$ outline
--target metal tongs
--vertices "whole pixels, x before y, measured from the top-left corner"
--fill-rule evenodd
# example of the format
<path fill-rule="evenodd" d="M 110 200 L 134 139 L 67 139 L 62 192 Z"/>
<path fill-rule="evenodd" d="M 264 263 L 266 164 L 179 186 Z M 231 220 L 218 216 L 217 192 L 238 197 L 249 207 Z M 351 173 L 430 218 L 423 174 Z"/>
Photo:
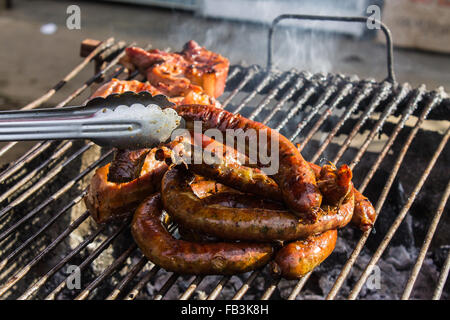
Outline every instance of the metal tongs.
<path fill-rule="evenodd" d="M 166 97 L 162 95 L 153 96 L 148 92 L 127 92 L 120 94 L 112 94 L 105 98 L 98 97 L 91 100 L 84 106 L 76 106 L 61 108 L 53 108 L 22 111 L 0 111 L 0 141 L 41 140 L 88 139 L 101 146 L 124 148 L 138 148 L 151 147 L 168 140 L 172 132 L 179 127 L 184 127 L 184 121 L 171 107 L 175 105 L 168 101 Z"/>

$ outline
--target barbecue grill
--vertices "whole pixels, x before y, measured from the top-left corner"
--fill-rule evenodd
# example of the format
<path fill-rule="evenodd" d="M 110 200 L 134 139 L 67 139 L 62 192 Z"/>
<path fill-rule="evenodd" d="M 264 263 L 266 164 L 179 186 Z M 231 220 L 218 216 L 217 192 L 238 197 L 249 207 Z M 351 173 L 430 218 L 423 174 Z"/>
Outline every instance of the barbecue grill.
<path fill-rule="evenodd" d="M 301 299 L 306 298 L 349 299 L 364 298 L 371 289 L 365 284 L 374 276 L 378 264 L 391 258 L 388 246 L 400 244 L 410 250 L 414 258 L 403 272 L 407 276 L 397 280 L 397 289 L 389 298 L 449 298 L 444 289 L 450 267 L 448 220 L 441 221 L 450 192 L 448 165 L 450 156 L 447 144 L 450 134 L 450 100 L 441 88 L 429 92 L 424 85 L 417 88 L 395 82 L 392 67 L 392 48 L 388 30 L 383 26 L 387 38 L 388 78 L 383 82 L 338 74 L 313 74 L 294 70 L 284 71 L 256 66 L 233 65 L 230 69 L 225 92 L 219 99 L 225 109 L 266 124 L 298 143 L 306 160 L 313 162 L 329 161 L 349 164 L 354 173 L 355 186 L 370 198 L 379 214 L 374 230 L 363 232 L 348 227 L 341 231 L 336 250 L 323 264 L 297 282 L 270 278 L 267 268 L 237 276 L 185 276 L 171 273 L 161 269 L 143 256 L 132 239 L 129 229 L 130 220 L 99 227 L 93 222 L 81 201 L 90 177 L 95 169 L 111 160 L 112 150 L 102 150 L 91 142 L 59 141 L 40 141 L 20 157 L 2 168 L 0 175 L 0 244 L 0 298 L 5 299 L 209 299 Z M 31 109 L 42 105 L 93 60 L 96 64 L 96 73 L 74 92 L 59 103 L 58 107 L 67 106 L 74 100 L 87 95 L 100 83 L 113 77 L 144 80 L 136 73 L 128 73 L 118 62 L 129 44 L 111 39 L 102 42 L 86 41 L 82 43 L 82 55 L 85 59 L 43 96 L 21 109 Z M 429 259 L 434 261 L 436 276 L 427 282 L 426 293 L 416 283 L 427 275 L 428 268 L 422 268 Z M 0 149 L 0 157 L 12 149 L 18 142 L 10 142 Z M 80 287 L 74 287 L 76 274 L 81 276 Z M 382 271 L 380 278 L 381 286 L 390 285 L 383 282 L 385 276 Z M 270 32 L 281 19 L 296 17 L 285 16 L 275 21 Z M 176 224 L 169 229 L 176 233 Z M 354 21 L 366 21 L 365 17 Z"/>

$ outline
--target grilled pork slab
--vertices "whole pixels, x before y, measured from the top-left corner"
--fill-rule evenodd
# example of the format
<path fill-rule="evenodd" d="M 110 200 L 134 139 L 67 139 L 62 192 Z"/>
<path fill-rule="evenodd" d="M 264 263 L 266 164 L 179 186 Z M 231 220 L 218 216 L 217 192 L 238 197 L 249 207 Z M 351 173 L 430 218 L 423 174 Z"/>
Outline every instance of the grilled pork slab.
<path fill-rule="evenodd" d="M 200 87 L 208 96 L 216 98 L 222 94 L 224 90 L 229 67 L 229 61 L 225 57 L 199 46 L 196 42 L 191 40 L 186 44 L 181 52 L 175 53 L 170 53 L 154 49 L 147 51 L 137 47 L 131 47 L 126 49 L 127 57 L 120 62 L 129 68 L 137 68 L 142 73 L 147 76 L 147 80 L 154 86 L 168 96 L 184 96 L 191 91 L 198 91 Z"/>

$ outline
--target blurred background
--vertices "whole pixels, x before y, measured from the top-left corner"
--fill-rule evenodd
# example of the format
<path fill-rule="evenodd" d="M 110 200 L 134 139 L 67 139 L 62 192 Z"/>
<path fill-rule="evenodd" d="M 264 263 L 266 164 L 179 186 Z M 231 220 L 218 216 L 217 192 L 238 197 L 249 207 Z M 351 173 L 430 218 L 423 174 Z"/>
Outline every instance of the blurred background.
<path fill-rule="evenodd" d="M 111 36 L 128 42 L 135 41 L 142 46 L 150 44 L 155 48 L 179 50 L 186 41 L 193 39 L 209 49 L 220 53 L 235 63 L 267 65 L 267 33 L 271 20 L 281 13 L 291 13 L 371 16 L 378 13 L 392 31 L 395 45 L 394 66 L 398 82 L 408 82 L 415 86 L 424 83 L 430 90 L 440 86 L 450 89 L 450 0 L 339 0 L 227 0 L 131 0 L 101 1 L 0 0 L 0 57 L 2 62 L 0 69 L 0 109 L 21 107 L 44 93 L 82 60 L 79 55 L 80 43 L 85 38 L 104 40 Z M 276 67 L 283 70 L 293 68 L 315 72 L 328 72 L 350 74 L 381 80 L 386 77 L 386 58 L 383 34 L 377 29 L 370 30 L 363 24 L 319 22 L 291 22 L 283 23 L 276 29 L 274 62 Z M 87 68 L 72 82 L 63 88 L 62 94 L 70 93 L 94 72 Z M 72 4 L 80 8 L 79 29 L 68 29 L 71 17 L 67 10 Z M 58 102 L 52 98 L 47 105 Z"/>

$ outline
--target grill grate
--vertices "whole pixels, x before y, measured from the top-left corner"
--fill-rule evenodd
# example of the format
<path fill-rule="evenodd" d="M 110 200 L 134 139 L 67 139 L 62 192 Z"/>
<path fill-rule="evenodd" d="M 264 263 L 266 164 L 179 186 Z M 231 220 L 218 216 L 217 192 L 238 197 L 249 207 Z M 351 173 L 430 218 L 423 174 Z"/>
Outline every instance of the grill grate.
<path fill-rule="evenodd" d="M 240 300 L 250 296 L 261 299 L 277 298 L 274 294 L 281 286 L 289 288 L 288 293 L 281 297 L 289 300 L 302 298 L 301 293 L 322 266 L 298 281 L 272 280 L 268 277 L 266 268 L 240 276 L 200 276 L 188 277 L 166 272 L 143 257 L 130 237 L 128 221 L 115 225 L 95 226 L 81 203 L 87 181 L 94 169 L 108 161 L 113 151 L 107 150 L 95 155 L 99 148 L 92 143 L 42 141 L 1 171 L 0 242 L 2 246 L 0 261 L 0 296 L 5 299 L 12 298 L 79 299 L 100 298 L 105 299 L 166 298 L 170 291 L 180 299 L 194 298 L 211 300 L 219 298 Z M 430 197 L 423 189 L 424 185 L 433 184 L 437 199 L 427 209 L 426 215 L 434 214 L 408 281 L 402 285 L 405 291 L 396 293 L 406 299 L 410 297 L 450 194 L 449 176 L 445 169 L 433 172 L 436 162 L 443 166 L 448 158 L 449 118 L 439 119 L 438 115 L 444 114 L 450 103 L 442 89 L 428 92 L 424 85 L 414 90 L 407 84 L 401 85 L 330 74 L 311 74 L 294 70 L 267 72 L 258 66 L 233 66 L 228 77 L 226 90 L 221 101 L 226 110 L 237 112 L 275 128 L 294 142 L 300 142 L 303 155 L 307 160 L 315 162 L 330 158 L 334 163 L 349 162 L 356 179 L 363 177 L 362 182 L 354 184 L 362 191 L 372 190 L 374 203 L 379 216 L 386 214 L 385 204 L 397 178 L 406 173 L 410 173 L 407 201 L 395 211 L 396 217 L 357 279 L 347 298 L 353 299 L 358 297 L 368 277 L 395 235 L 399 227 L 414 204 Z M 110 54 L 104 68 L 61 102 L 57 107 L 63 107 L 82 94 L 99 79 L 117 77 L 128 79 L 139 78 L 138 74 L 127 74 L 117 62 L 124 54 L 124 44 L 108 39 L 94 51 L 62 81 L 42 97 L 23 108 L 28 109 L 42 105 L 91 61 L 107 49 Z M 370 231 L 363 233 L 355 231 L 352 243 L 353 252 L 348 255 L 331 289 L 323 294 L 323 299 L 346 298 L 340 294 L 371 235 Z M 69 264 L 78 265 L 82 275 L 82 289 L 67 289 L 69 275 L 64 272 Z M 433 298 L 440 299 L 449 271 L 450 259 L 448 255 L 437 283 L 429 286 L 435 286 Z M 445 132 L 430 131 L 425 128 L 427 117 L 440 120 Z M 207 277 L 215 282 L 211 289 L 203 294 L 198 294 Z M 377 178 L 383 169 L 389 173 L 380 186 Z M 0 150 L 1 156 L 14 147 L 14 142 L 8 144 Z M 417 150 L 426 149 L 416 165 Z M 103 264 L 97 261 L 104 256 L 108 257 Z M 382 134 L 386 135 L 384 141 L 376 138 Z M 426 146 L 419 141 L 430 141 Z"/>

